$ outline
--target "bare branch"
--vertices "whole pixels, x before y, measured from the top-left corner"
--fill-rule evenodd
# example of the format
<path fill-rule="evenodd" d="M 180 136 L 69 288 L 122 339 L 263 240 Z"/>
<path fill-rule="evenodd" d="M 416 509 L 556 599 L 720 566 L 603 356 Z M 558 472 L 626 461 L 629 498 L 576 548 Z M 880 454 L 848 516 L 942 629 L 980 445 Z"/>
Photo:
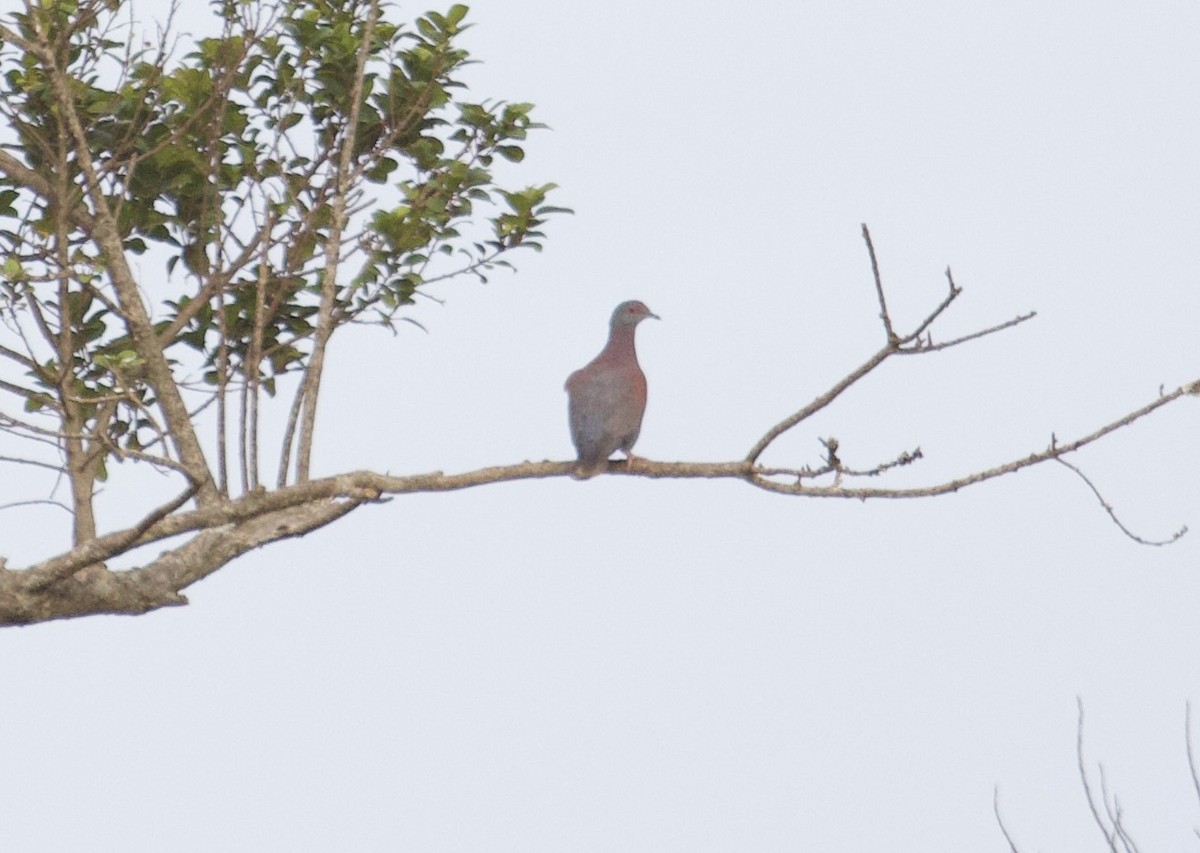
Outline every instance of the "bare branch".
<path fill-rule="evenodd" d="M 1054 459 L 1075 473 L 1088 487 L 1096 497 L 1115 525 L 1129 538 L 1140 544 L 1154 546 L 1170 545 L 1188 532 L 1187 526 L 1183 525 L 1166 540 L 1148 540 L 1138 536 L 1128 529 L 1117 517 L 1113 508 L 1105 499 L 1090 479 L 1076 466 L 1061 458 Z"/>
<path fill-rule="evenodd" d="M 28 568 L 31 573 L 60 577 L 134 547 L 179 534 L 243 520 L 313 502 L 361 495 L 365 491 L 377 494 L 453 491 L 498 482 L 572 475 L 575 463 L 546 461 L 491 467 L 452 476 L 437 472 L 422 475 L 396 476 L 361 471 L 300 483 L 271 492 L 251 493 L 235 501 L 226 501 L 190 512 L 174 514 L 155 512 L 148 521 L 128 530 L 98 537 L 65 554 Z M 641 458 L 629 462 L 609 463 L 608 474 L 655 478 L 732 478 L 745 480 L 765 490 L 806 497 L 869 498 L 930 497 L 946 493 L 1070 453 L 1127 424 L 1185 394 L 1191 386 L 1184 387 L 1076 441 L 1053 446 L 1045 452 L 938 485 L 918 488 L 857 488 L 804 486 L 778 483 L 764 478 L 780 469 L 759 468 L 747 461 L 716 463 L 654 462 Z"/>
<path fill-rule="evenodd" d="M 1196 383 L 1189 383 L 1122 417 L 1080 438 L 1065 444 L 1055 444 L 1046 450 L 1017 460 L 932 486 L 893 489 L 875 488 L 806 487 L 796 484 L 777 483 L 759 476 L 757 469 L 751 469 L 747 477 L 755 485 L 766 490 L 784 494 L 801 494 L 811 497 L 832 497 L 864 500 L 870 498 L 901 498 L 932 497 L 957 491 L 968 486 L 1011 473 L 1076 451 L 1119 429 L 1126 427 L 1141 418 L 1185 395 L 1192 393 Z"/>
<path fill-rule="evenodd" d="M 62 465 L 43 462 L 36 460 L 18 457 L 0 456 L 0 463 L 7 463 L 27 465 L 42 468 L 62 474 L 64 470 Z"/>
<path fill-rule="evenodd" d="M 864 223 L 862 229 L 870 257 L 875 286 L 887 339 L 884 346 L 859 367 L 809 404 L 777 424 L 761 437 L 746 455 L 746 462 L 755 463 L 768 446 L 781 435 L 830 404 L 848 388 L 860 380 L 893 354 L 915 355 L 944 349 L 1013 327 L 1035 316 L 1032 312 L 939 345 L 921 337 L 963 291 L 955 282 L 951 270 L 947 268 L 948 293 L 939 304 L 910 332 L 902 336 L 895 331 L 887 306 L 875 251 L 868 228 Z"/>
<path fill-rule="evenodd" d="M 889 347 L 893 347 L 899 343 L 899 338 L 894 329 L 887 305 L 879 267 L 872 239 L 867 225 L 863 223 L 861 227 L 863 237 L 867 245 L 880 312 L 879 316 L 884 326 L 885 334 Z"/>
<path fill-rule="evenodd" d="M 823 394 L 819 396 L 806 406 L 775 425 L 762 436 L 746 455 L 745 461 L 750 464 L 755 463 L 768 446 L 782 434 L 826 407 L 839 397 L 844 391 L 857 382 L 881 364 L 895 350 L 890 344 L 877 352 L 861 365 Z"/>
<path fill-rule="evenodd" d="M 360 471 L 304 482 L 270 492 L 251 493 L 235 501 L 224 501 L 212 506 L 185 513 L 153 516 L 154 522 L 97 538 L 67 553 L 29 568 L 29 572 L 59 575 L 105 559 L 124 550 L 178 534 L 242 520 L 320 500 L 352 497 L 367 491 L 382 494 L 453 491 L 498 482 L 572 475 L 575 463 L 544 461 L 490 467 L 451 476 L 438 472 L 420 475 L 396 476 Z M 933 497 L 1070 453 L 1182 396 L 1191 386 L 1184 387 L 1076 441 L 1054 446 L 1044 452 L 938 485 L 918 488 L 854 488 L 789 485 L 764 479 L 779 469 L 758 468 L 748 461 L 717 463 L 655 462 L 640 457 L 629 463 L 609 463 L 608 474 L 649 477 L 654 479 L 739 478 L 766 490 L 807 497 L 870 498 Z"/>
<path fill-rule="evenodd" d="M 1118 832 L 1115 828 L 1111 829 L 1107 826 L 1097 806 L 1094 794 L 1091 787 L 1085 761 L 1083 747 L 1084 713 L 1082 699 L 1077 697 L 1078 714 L 1077 737 L 1077 762 L 1085 795 L 1093 820 L 1104 836 L 1111 853 L 1121 853 L 1116 844 Z M 1107 801 L 1105 805 L 1107 810 Z"/>
<path fill-rule="evenodd" d="M 839 478 L 844 477 L 876 477 L 894 468 L 907 466 L 924 458 L 922 449 L 905 450 L 892 459 L 878 464 L 868 469 L 854 469 L 845 466 L 837 455 L 837 438 L 818 439 L 826 449 L 826 464 L 816 468 L 805 466 L 801 468 L 771 467 L 772 468 L 754 467 L 754 474 L 759 477 L 789 476 L 795 478 L 797 482 L 833 474 Z"/>
<path fill-rule="evenodd" d="M 71 508 L 60 501 L 49 499 L 31 499 L 7 503 L 0 506 L 0 510 L 4 510 L 26 506 L 41 505 L 49 505 L 63 510 L 69 514 L 73 514 Z"/>
<path fill-rule="evenodd" d="M 909 355 L 920 354 L 942 350 L 1011 328 L 1036 317 L 1036 310 L 1017 316 L 1007 321 L 945 342 L 935 343 L 927 339 L 918 342 L 914 346 L 902 348 L 897 354 Z"/>
<path fill-rule="evenodd" d="M 191 496 L 191 490 L 155 511 L 132 528 L 94 538 L 67 552 L 18 572 L 0 572 L 0 624 L 31 621 L 29 597 L 79 573 L 84 567 L 95 567 L 111 557 L 140 546 L 193 531 L 212 532 L 227 525 L 239 526 L 292 510 L 324 517 L 321 506 L 377 500 L 381 495 L 452 491 L 505 481 L 572 476 L 576 463 L 544 461 L 485 468 L 459 474 L 434 473 L 402 476 L 360 471 L 300 483 L 270 492 L 253 492 L 235 500 L 224 500 L 186 512 L 177 511 Z M 1195 385 L 1187 385 L 1074 442 L 1054 446 L 1042 453 L 940 485 L 914 489 L 806 487 L 776 483 L 765 478 L 778 469 L 760 468 L 745 460 L 722 463 L 654 462 L 639 458 L 631 462 L 609 463 L 608 474 L 662 479 L 675 478 L 742 479 L 767 490 L 807 497 L 871 498 L 924 497 L 942 494 L 1072 452 L 1190 392 Z M 144 609 L 180 603 L 177 585 L 168 596 L 150 600 L 141 592 L 132 606 Z M 116 607 L 111 598 L 106 598 L 104 608 Z M 107 591 L 126 588 L 109 584 Z"/>
<path fill-rule="evenodd" d="M 947 295 L 943 299 L 914 330 L 901 339 L 899 343 L 906 344 L 918 340 L 941 314 L 945 312 L 962 291 L 955 283 L 951 271 L 948 267 L 946 273 L 949 287 Z"/>
<path fill-rule="evenodd" d="M 1185 736 L 1187 756 L 1190 774 L 1197 797 L 1200 802 L 1200 773 L 1198 773 L 1194 752 L 1192 736 L 1190 700 L 1185 706 Z"/>
<path fill-rule="evenodd" d="M 1005 839 L 1010 848 L 1011 853 L 1020 853 L 1018 848 L 1005 825 L 1000 812 L 998 796 L 998 786 L 994 788 L 993 808 L 996 820 Z"/>
<path fill-rule="evenodd" d="M 1139 853 L 1137 846 L 1123 825 L 1123 811 L 1116 796 L 1109 793 L 1106 776 L 1103 766 L 1099 766 L 1099 771 L 1101 782 L 1101 793 L 1106 813 L 1109 819 L 1115 838 L 1120 841 L 1125 853 Z"/>

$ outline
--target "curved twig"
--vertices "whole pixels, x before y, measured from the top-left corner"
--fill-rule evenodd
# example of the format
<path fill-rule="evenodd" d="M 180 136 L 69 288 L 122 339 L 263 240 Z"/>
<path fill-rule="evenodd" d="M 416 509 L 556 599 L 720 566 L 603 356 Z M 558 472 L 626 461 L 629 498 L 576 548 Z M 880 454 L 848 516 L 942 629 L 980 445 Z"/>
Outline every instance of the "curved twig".
<path fill-rule="evenodd" d="M 1020 853 L 1019 849 L 1007 829 L 1000 812 L 998 796 L 998 786 L 994 787 L 993 808 L 996 820 L 1005 839 L 1009 846 L 1011 853 Z"/>
<path fill-rule="evenodd" d="M 1168 545 L 1176 541 L 1188 532 L 1188 527 L 1184 524 L 1167 539 L 1163 540 L 1147 540 L 1135 534 L 1124 525 L 1116 515 L 1114 510 L 1090 479 L 1076 466 L 1057 456 L 1054 460 L 1073 471 L 1088 487 L 1096 497 L 1115 525 L 1129 538 L 1140 544 L 1154 546 L 1161 546 Z"/>
<path fill-rule="evenodd" d="M 1187 755 L 1191 779 L 1199 801 L 1200 799 L 1200 773 L 1198 773 L 1194 753 L 1191 726 L 1191 708 L 1190 701 L 1185 704 L 1185 738 Z"/>

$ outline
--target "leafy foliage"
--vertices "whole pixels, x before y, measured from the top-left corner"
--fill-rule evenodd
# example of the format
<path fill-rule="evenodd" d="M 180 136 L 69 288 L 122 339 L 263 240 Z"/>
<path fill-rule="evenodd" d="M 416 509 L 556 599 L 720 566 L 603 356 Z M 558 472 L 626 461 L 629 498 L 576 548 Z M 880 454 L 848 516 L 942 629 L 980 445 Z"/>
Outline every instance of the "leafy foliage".
<path fill-rule="evenodd" d="M 460 44 L 468 11 L 464 5 L 426 14 L 409 26 L 392 23 L 395 9 L 367 0 L 213 0 L 214 34 L 181 47 L 167 35 L 141 47 L 123 0 L 40 0 L 13 14 L 0 49 L 0 107 L 16 165 L 0 170 L 0 286 L 7 325 L 16 334 L 0 351 L 24 378 L 0 383 L 0 388 L 21 398 L 27 413 L 48 413 L 62 420 L 62 430 L 90 437 L 89 461 L 102 476 L 104 459 L 167 444 L 145 368 L 109 276 L 114 262 L 98 239 L 97 223 L 111 219 L 126 257 L 144 256 L 142 296 L 156 302 L 154 330 L 177 370 L 198 370 L 191 392 L 210 400 L 232 388 L 273 395 L 280 375 L 309 369 L 318 339 L 354 322 L 392 324 L 424 284 L 466 273 L 483 279 L 517 247 L 541 248 L 546 218 L 565 209 L 546 203 L 553 183 L 514 189 L 497 184 L 496 164 L 523 162 L 526 134 L 543 126 L 531 119 L 531 104 L 466 100 L 460 72 L 472 61 Z"/>

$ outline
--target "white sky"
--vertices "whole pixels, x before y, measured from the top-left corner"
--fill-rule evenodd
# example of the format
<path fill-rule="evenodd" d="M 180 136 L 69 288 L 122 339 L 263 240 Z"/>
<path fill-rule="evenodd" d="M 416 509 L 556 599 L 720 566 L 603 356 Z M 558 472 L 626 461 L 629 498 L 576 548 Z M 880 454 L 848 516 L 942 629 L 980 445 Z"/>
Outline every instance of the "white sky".
<path fill-rule="evenodd" d="M 996 784 L 1008 827 L 1024 851 L 1101 849 L 1074 767 L 1076 696 L 1087 706 L 1086 748 L 1122 801 L 1128 827 L 1146 852 L 1194 846 L 1200 811 L 1184 759 L 1184 700 L 1200 701 L 1200 504 L 1195 401 L 1185 400 L 1077 457 L 1129 525 L 1151 538 L 1189 522 L 1197 531 L 1169 549 L 1141 548 L 1123 537 L 1067 469 L 1049 465 L 936 500 L 860 504 L 780 498 L 731 482 L 543 481 L 400 499 L 364 510 L 310 538 L 257 552 L 189 591 L 192 606 L 135 618 L 95 618 L 7 631 L 0 640 L 0 847 L 23 851 L 585 851 L 1006 850 L 991 809 Z M 477 95 L 533 101 L 553 130 L 533 139 L 521 181 L 555 181 L 578 215 L 551 225 L 547 252 L 522 258 L 520 275 L 447 285 L 415 314 L 432 332 L 367 333 L 335 350 L 318 461 L 322 473 L 364 467 L 407 473 L 570 456 L 562 380 L 599 350 L 615 303 L 639 297 L 665 318 L 638 331 L 651 397 L 638 452 L 658 460 L 729 460 L 872 353 L 882 341 L 859 223 L 871 225 L 898 321 L 918 319 L 942 296 L 947 263 L 966 292 L 935 333 L 949 338 L 1036 308 L 1033 323 L 964 348 L 889 364 L 770 452 L 769 462 L 818 463 L 817 436 L 838 436 L 846 463 L 866 467 L 919 444 L 927 460 L 887 482 L 924 484 L 1017 457 L 1098 426 L 1199 375 L 1200 6 L 1189 2 L 923 2 L 575 3 L 509 0 L 475 4 L 468 45 L 483 62 L 469 75 Z M 0 513 L 5 553 L 36 550 L 45 509 Z"/>

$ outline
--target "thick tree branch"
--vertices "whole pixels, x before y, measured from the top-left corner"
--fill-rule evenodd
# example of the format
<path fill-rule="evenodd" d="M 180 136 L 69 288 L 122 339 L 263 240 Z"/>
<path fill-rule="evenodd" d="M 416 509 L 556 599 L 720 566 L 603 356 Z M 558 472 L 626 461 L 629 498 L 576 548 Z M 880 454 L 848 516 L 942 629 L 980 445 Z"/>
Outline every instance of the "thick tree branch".
<path fill-rule="evenodd" d="M 33 606 L 21 602 L 20 596 L 49 594 L 80 573 L 93 573 L 108 559 L 146 545 L 183 534 L 213 532 L 250 543 L 244 550 L 264 544 L 256 535 L 238 538 L 247 525 L 280 524 L 294 537 L 329 522 L 323 521 L 307 528 L 294 519 L 324 518 L 331 502 L 338 507 L 375 500 L 385 495 L 447 492 L 503 482 L 571 476 L 575 462 L 542 461 L 489 467 L 456 474 L 435 473 L 399 476 L 362 470 L 303 482 L 276 490 L 254 492 L 233 500 L 223 500 L 189 511 L 178 511 L 190 497 L 190 491 L 159 508 L 133 527 L 98 537 L 70 551 L 20 570 L 0 573 L 0 624 L 23 623 Z M 780 475 L 780 470 L 757 466 L 745 460 L 719 463 L 657 462 L 639 458 L 629 462 L 610 462 L 606 473 L 655 479 L 738 479 L 769 491 L 800 497 L 854 499 L 935 497 L 1070 454 L 1194 391 L 1196 384 L 1186 385 L 1076 440 L 1065 443 L 1054 442 L 1047 450 L 939 484 L 910 488 L 819 486 L 777 482 L 768 478 Z M 185 563 L 193 568 L 171 574 L 174 594 L 220 567 L 201 562 L 197 556 L 188 556 Z M 140 594 L 130 607 L 142 607 L 149 599 Z M 98 587 L 109 591 L 127 588 L 119 585 Z M 882 471 L 901 463 L 894 461 L 880 466 Z M 814 477 L 827 470 L 807 472 Z M 226 553 L 223 545 L 215 553 Z"/>
<path fill-rule="evenodd" d="M 178 591 L 208 576 L 246 552 L 280 540 L 302 536 L 326 525 L 346 515 L 363 504 L 377 499 L 377 494 L 369 491 L 361 491 L 344 499 L 328 499 L 265 515 L 226 530 L 206 531 L 185 545 L 166 554 L 140 570 L 159 584 Z"/>
<path fill-rule="evenodd" d="M 168 606 L 185 605 L 187 600 L 180 591 L 251 550 L 284 539 L 303 535 L 342 517 L 371 498 L 361 495 L 353 499 L 319 502 L 269 514 L 230 528 L 224 527 L 206 530 L 178 548 L 165 552 L 145 566 L 127 571 L 112 571 L 95 564 L 47 588 L 36 587 L 36 579 L 24 573 L 0 569 L 0 625 L 17 625 L 100 613 L 135 615 Z"/>
<path fill-rule="evenodd" d="M 90 235 L 100 250 L 115 290 L 122 317 L 126 324 L 139 356 L 145 361 L 147 382 L 154 390 L 167 422 L 170 436 L 181 461 L 199 487 L 197 496 L 202 504 L 218 499 L 217 490 L 186 407 L 127 260 L 117 226 L 106 195 L 69 87 L 65 71 L 59 67 L 54 51 L 42 45 L 34 45 L 37 54 L 45 64 L 48 78 L 71 136 L 78 165 L 84 176 L 95 219 Z"/>
<path fill-rule="evenodd" d="M 102 561 L 128 549 L 197 530 L 233 523 L 319 501 L 360 496 L 363 492 L 394 495 L 453 491 L 503 482 L 570 476 L 575 467 L 573 462 L 542 461 L 488 467 L 458 474 L 432 473 L 402 476 L 360 471 L 311 480 L 272 491 L 260 491 L 191 511 L 170 513 L 129 529 L 99 537 L 62 555 L 28 567 L 29 573 L 60 577 L 89 564 Z M 656 462 L 639 457 L 631 463 L 610 461 L 607 473 L 656 479 L 741 479 L 770 491 L 804 497 L 853 499 L 934 497 L 957 491 L 965 487 L 1072 453 L 1180 398 L 1193 386 L 1188 384 L 1080 438 L 989 469 L 930 486 L 910 488 L 862 488 L 803 486 L 775 482 L 764 478 L 776 470 L 757 467 L 744 460 L 718 463 Z"/>
<path fill-rule="evenodd" d="M 38 592 L 69 576 L 79 569 L 89 565 L 94 565 L 107 558 L 132 548 L 150 529 L 177 510 L 190 500 L 196 491 L 194 486 L 175 499 L 157 508 L 135 526 L 110 537 L 109 553 L 98 557 L 92 556 L 84 562 L 63 561 L 47 569 L 28 573 L 30 579 L 29 590 Z M 88 548 L 100 540 L 94 538 L 71 552 L 79 557 L 90 556 Z M 104 553 L 102 549 L 95 553 Z"/>

